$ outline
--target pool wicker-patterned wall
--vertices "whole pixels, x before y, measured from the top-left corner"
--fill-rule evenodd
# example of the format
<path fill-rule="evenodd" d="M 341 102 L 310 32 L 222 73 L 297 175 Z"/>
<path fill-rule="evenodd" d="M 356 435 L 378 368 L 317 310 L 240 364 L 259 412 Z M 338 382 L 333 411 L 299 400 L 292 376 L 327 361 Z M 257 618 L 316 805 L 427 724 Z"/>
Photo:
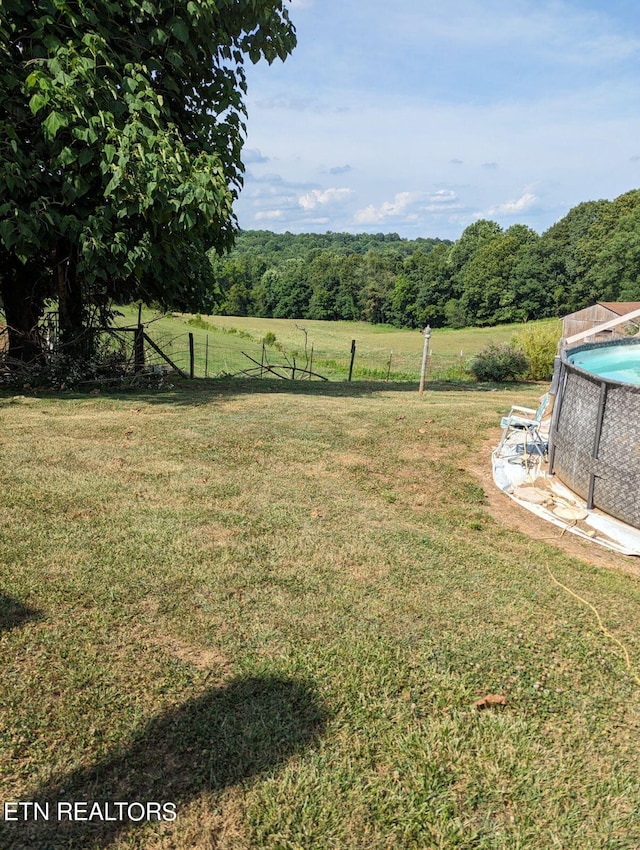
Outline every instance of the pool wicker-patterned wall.
<path fill-rule="evenodd" d="M 586 500 L 588 508 L 596 508 L 640 529 L 640 386 L 607 379 L 584 370 L 570 363 L 566 356 L 583 349 L 601 347 L 590 344 L 562 352 L 560 383 L 552 420 L 550 463 L 551 471 L 572 490 Z M 639 340 L 610 342 L 601 345 L 639 345 Z"/>

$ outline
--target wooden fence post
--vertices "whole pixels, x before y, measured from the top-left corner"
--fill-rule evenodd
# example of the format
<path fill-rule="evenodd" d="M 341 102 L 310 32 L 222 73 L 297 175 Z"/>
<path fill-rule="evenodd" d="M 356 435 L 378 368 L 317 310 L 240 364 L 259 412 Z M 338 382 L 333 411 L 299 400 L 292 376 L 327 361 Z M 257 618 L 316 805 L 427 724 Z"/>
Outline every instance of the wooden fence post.
<path fill-rule="evenodd" d="M 356 340 L 354 339 L 351 344 L 351 358 L 349 371 L 348 380 L 351 381 L 352 379 L 352 375 L 353 369 L 356 350 Z"/>
<path fill-rule="evenodd" d="M 144 328 L 142 324 L 138 324 L 134 336 L 134 372 L 137 373 L 141 371 L 144 367 L 145 358 L 144 355 Z"/>
<path fill-rule="evenodd" d="M 195 376 L 195 367 L 194 344 L 194 337 L 192 332 L 189 332 L 189 343 L 190 365 L 190 377 L 192 380 Z"/>
<path fill-rule="evenodd" d="M 431 329 L 429 325 L 427 325 L 423 332 L 424 334 L 424 345 L 420 379 L 419 392 L 422 395 L 424 391 L 425 376 L 428 359 L 429 343 L 431 335 Z"/>

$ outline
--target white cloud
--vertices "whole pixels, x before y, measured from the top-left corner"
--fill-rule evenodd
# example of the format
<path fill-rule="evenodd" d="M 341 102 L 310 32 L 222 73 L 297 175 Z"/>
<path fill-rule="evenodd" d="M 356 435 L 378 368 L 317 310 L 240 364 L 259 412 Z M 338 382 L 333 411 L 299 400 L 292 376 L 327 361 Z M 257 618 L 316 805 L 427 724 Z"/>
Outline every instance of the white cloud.
<path fill-rule="evenodd" d="M 532 208 L 539 200 L 537 196 L 530 190 L 525 190 L 521 196 L 515 200 L 509 200 L 500 204 L 490 207 L 482 213 L 477 217 L 496 216 L 507 216 L 518 215 Z"/>
<path fill-rule="evenodd" d="M 456 208 L 458 201 L 458 195 L 451 189 L 441 189 L 431 193 L 402 192 L 396 194 L 393 201 L 383 202 L 379 207 L 372 204 L 355 212 L 354 218 L 356 223 L 364 225 L 382 223 L 388 219 L 399 218 L 406 222 L 416 221 L 424 211 L 433 212 L 439 212 Z"/>
<path fill-rule="evenodd" d="M 281 231 L 284 229 L 303 230 L 325 228 L 333 223 L 334 228 L 340 229 L 336 222 L 346 215 L 344 211 L 353 193 L 351 189 L 336 187 L 323 189 L 312 183 L 285 179 L 280 174 L 269 174 L 263 178 L 250 180 L 244 188 L 237 206 L 240 213 L 241 226 L 246 229 L 255 226 L 265 226 Z"/>
<path fill-rule="evenodd" d="M 452 190 L 448 189 L 441 189 L 432 194 L 427 197 L 429 202 L 429 208 L 435 208 L 442 205 L 448 205 L 457 202 L 458 198 L 456 193 Z"/>
<path fill-rule="evenodd" d="M 266 210 L 257 212 L 254 217 L 256 221 L 272 221 L 277 220 L 283 218 L 284 214 L 283 210 Z"/>
<path fill-rule="evenodd" d="M 329 188 L 325 190 L 313 189 L 308 193 L 299 197 L 298 201 L 300 206 L 306 210 L 313 210 L 320 206 L 331 204 L 342 203 L 347 200 L 352 195 L 352 190 L 347 188 Z"/>
<path fill-rule="evenodd" d="M 373 224 L 383 222 L 385 219 L 402 215 L 407 209 L 410 203 L 415 199 L 415 195 L 409 192 L 402 192 L 396 194 L 392 202 L 384 202 L 378 207 L 372 204 L 363 209 L 356 211 L 355 216 L 355 221 L 360 224 Z"/>

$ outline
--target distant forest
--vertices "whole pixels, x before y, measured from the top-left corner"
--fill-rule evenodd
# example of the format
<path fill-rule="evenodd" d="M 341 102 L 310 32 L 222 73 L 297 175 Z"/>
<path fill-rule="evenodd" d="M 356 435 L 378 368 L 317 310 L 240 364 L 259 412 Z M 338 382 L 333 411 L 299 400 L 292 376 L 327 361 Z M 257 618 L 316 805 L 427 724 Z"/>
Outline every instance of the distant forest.
<path fill-rule="evenodd" d="M 601 200 L 581 203 L 541 235 L 521 223 L 502 229 L 495 221 L 479 220 L 469 226 L 455 242 L 436 239 L 405 240 L 394 234 L 277 234 L 266 231 L 241 231 L 230 254 L 210 257 L 215 284 L 206 311 L 217 314 L 331 320 L 360 320 L 406 327 L 448 327 L 483 326 L 561 316 L 598 301 L 640 301 L 640 190 L 633 190 L 611 201 Z"/>

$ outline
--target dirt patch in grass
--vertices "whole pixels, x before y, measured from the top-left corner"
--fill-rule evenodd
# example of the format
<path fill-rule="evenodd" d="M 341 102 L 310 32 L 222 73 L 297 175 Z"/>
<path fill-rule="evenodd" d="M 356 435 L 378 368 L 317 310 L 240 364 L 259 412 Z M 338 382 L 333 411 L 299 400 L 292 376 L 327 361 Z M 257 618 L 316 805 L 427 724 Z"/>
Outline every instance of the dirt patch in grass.
<path fill-rule="evenodd" d="M 217 672 L 220 684 L 231 671 L 232 666 L 227 656 L 215 648 L 207 648 L 194 646 L 174 636 L 166 635 L 149 636 L 150 643 L 164 650 L 185 663 L 190 664 L 198 669 Z M 215 678 L 211 684 L 216 684 Z"/>
<path fill-rule="evenodd" d="M 237 535 L 233 530 L 218 524 L 213 523 L 209 523 L 198 528 L 197 533 L 199 540 L 209 546 L 214 547 L 223 547 L 229 545 Z"/>
<path fill-rule="evenodd" d="M 215 647 L 206 647 L 194 645 L 174 635 L 154 631 L 152 624 L 159 615 L 159 602 L 154 599 L 148 599 L 143 601 L 140 607 L 146 622 L 137 624 L 130 633 L 130 638 L 148 646 L 153 646 L 184 663 L 192 666 L 201 671 L 206 671 L 210 674 L 207 678 L 209 685 L 221 684 L 233 673 L 233 666 L 227 655 Z"/>

